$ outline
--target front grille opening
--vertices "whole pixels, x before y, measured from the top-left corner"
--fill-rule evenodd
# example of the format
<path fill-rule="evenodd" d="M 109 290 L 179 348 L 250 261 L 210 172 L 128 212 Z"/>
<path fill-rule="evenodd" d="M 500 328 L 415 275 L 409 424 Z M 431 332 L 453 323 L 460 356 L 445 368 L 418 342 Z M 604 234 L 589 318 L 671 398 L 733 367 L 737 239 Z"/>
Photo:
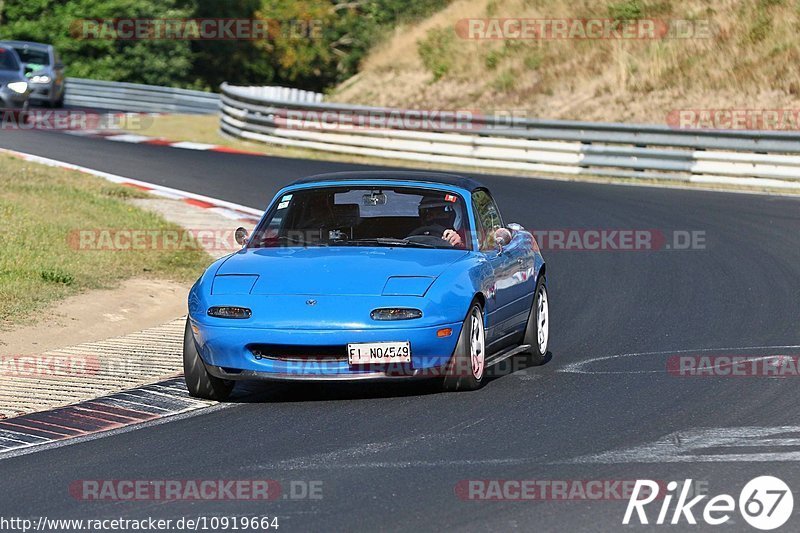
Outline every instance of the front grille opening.
<path fill-rule="evenodd" d="M 296 345 L 274 344 L 254 344 L 246 346 L 256 359 L 269 359 L 287 361 L 347 361 L 347 351 L 345 345 Z"/>

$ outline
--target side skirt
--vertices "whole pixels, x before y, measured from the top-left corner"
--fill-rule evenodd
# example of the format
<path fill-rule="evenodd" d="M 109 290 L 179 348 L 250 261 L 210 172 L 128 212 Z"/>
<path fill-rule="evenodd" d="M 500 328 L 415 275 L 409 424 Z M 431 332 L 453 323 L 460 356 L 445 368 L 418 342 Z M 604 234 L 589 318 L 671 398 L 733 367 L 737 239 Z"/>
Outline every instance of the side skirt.
<path fill-rule="evenodd" d="M 515 346 L 494 354 L 487 358 L 485 363 L 486 367 L 489 367 L 499 363 L 511 357 L 520 353 L 528 351 L 531 347 L 531 345 L 523 344 L 524 345 Z"/>

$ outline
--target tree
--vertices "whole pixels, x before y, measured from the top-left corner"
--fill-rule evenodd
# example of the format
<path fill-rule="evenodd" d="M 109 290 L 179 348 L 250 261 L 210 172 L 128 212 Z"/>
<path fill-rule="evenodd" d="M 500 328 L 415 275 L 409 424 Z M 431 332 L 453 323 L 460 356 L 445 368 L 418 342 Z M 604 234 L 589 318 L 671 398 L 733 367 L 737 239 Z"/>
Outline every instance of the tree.
<path fill-rule="evenodd" d="M 85 35 L 91 19 L 138 18 L 182 18 L 191 16 L 195 5 L 185 0 L 72 0 L 68 3 L 57 0 L 6 0 L 3 5 L 0 35 L 3 39 L 26 40 L 53 44 L 62 55 L 69 76 L 173 86 L 198 85 L 191 73 L 192 57 L 189 41 L 176 40 L 119 40 L 108 38 L 92 38 Z"/>

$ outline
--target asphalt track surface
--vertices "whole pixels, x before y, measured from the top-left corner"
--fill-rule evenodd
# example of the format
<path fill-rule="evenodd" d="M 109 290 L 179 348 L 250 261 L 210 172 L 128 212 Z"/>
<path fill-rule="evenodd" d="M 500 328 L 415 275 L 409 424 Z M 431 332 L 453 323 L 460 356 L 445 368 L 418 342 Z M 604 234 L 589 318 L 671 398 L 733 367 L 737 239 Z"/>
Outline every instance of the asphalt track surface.
<path fill-rule="evenodd" d="M 279 516 L 282 531 L 431 530 L 619 531 L 627 501 L 465 501 L 454 490 L 465 480 L 696 480 L 712 495 L 727 493 L 737 498 L 745 482 L 759 475 L 777 475 L 794 490 L 797 505 L 784 530 L 800 528 L 800 448 L 799 379 L 756 377 L 677 377 L 665 371 L 669 357 L 680 354 L 765 355 L 800 354 L 800 313 L 800 200 L 786 197 L 550 181 L 487 175 L 479 176 L 494 192 L 506 220 L 539 229 L 655 229 L 705 232 L 706 248 L 683 251 L 546 251 L 551 302 L 551 360 L 542 367 L 519 369 L 491 380 L 480 392 L 440 394 L 433 384 L 308 385 L 260 384 L 234 405 L 158 425 L 0 461 L 0 515 L 60 518 L 179 518 L 183 516 Z M 264 209 L 274 192 L 292 179 L 319 172 L 362 168 L 357 165 L 193 151 L 154 146 L 141 146 L 43 132 L 0 133 L 2 146 Z M 291 481 L 322 481 L 322 500 L 163 502 L 79 501 L 69 495 L 69 484 L 80 479 L 256 479 L 278 479 L 286 489 Z M 722 526 L 662 525 L 655 530 L 755 531 L 736 513 Z M 647 512 L 652 523 L 659 510 L 651 505 Z"/>

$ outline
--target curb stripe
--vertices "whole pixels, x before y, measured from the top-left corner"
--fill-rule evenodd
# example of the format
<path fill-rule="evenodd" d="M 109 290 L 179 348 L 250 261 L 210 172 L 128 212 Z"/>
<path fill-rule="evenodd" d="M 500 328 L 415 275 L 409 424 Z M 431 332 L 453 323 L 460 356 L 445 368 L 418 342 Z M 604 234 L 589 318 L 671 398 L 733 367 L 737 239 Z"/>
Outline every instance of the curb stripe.
<path fill-rule="evenodd" d="M 203 201 L 190 198 L 186 198 L 182 200 L 187 204 L 202 208 L 208 208 L 217 207 L 212 204 L 208 202 Z"/>
<path fill-rule="evenodd" d="M 182 376 L 110 395 L 47 411 L 34 413 L 0 421 L 0 459 L 4 453 L 101 433 L 208 407 L 217 403 L 188 397 Z M 138 405 L 139 410 L 128 409 L 128 404 Z M 133 397 L 137 401 L 130 401 L 128 397 Z"/>
<path fill-rule="evenodd" d="M 219 152 L 238 155 L 265 156 L 262 152 L 244 150 L 226 146 L 211 144 L 188 141 L 176 141 L 164 138 L 147 136 L 128 132 L 123 133 L 111 131 L 87 130 L 68 130 L 62 132 L 68 134 L 88 138 L 103 139 L 118 142 L 124 142 L 136 144 L 143 144 L 161 146 L 199 151 Z"/>

